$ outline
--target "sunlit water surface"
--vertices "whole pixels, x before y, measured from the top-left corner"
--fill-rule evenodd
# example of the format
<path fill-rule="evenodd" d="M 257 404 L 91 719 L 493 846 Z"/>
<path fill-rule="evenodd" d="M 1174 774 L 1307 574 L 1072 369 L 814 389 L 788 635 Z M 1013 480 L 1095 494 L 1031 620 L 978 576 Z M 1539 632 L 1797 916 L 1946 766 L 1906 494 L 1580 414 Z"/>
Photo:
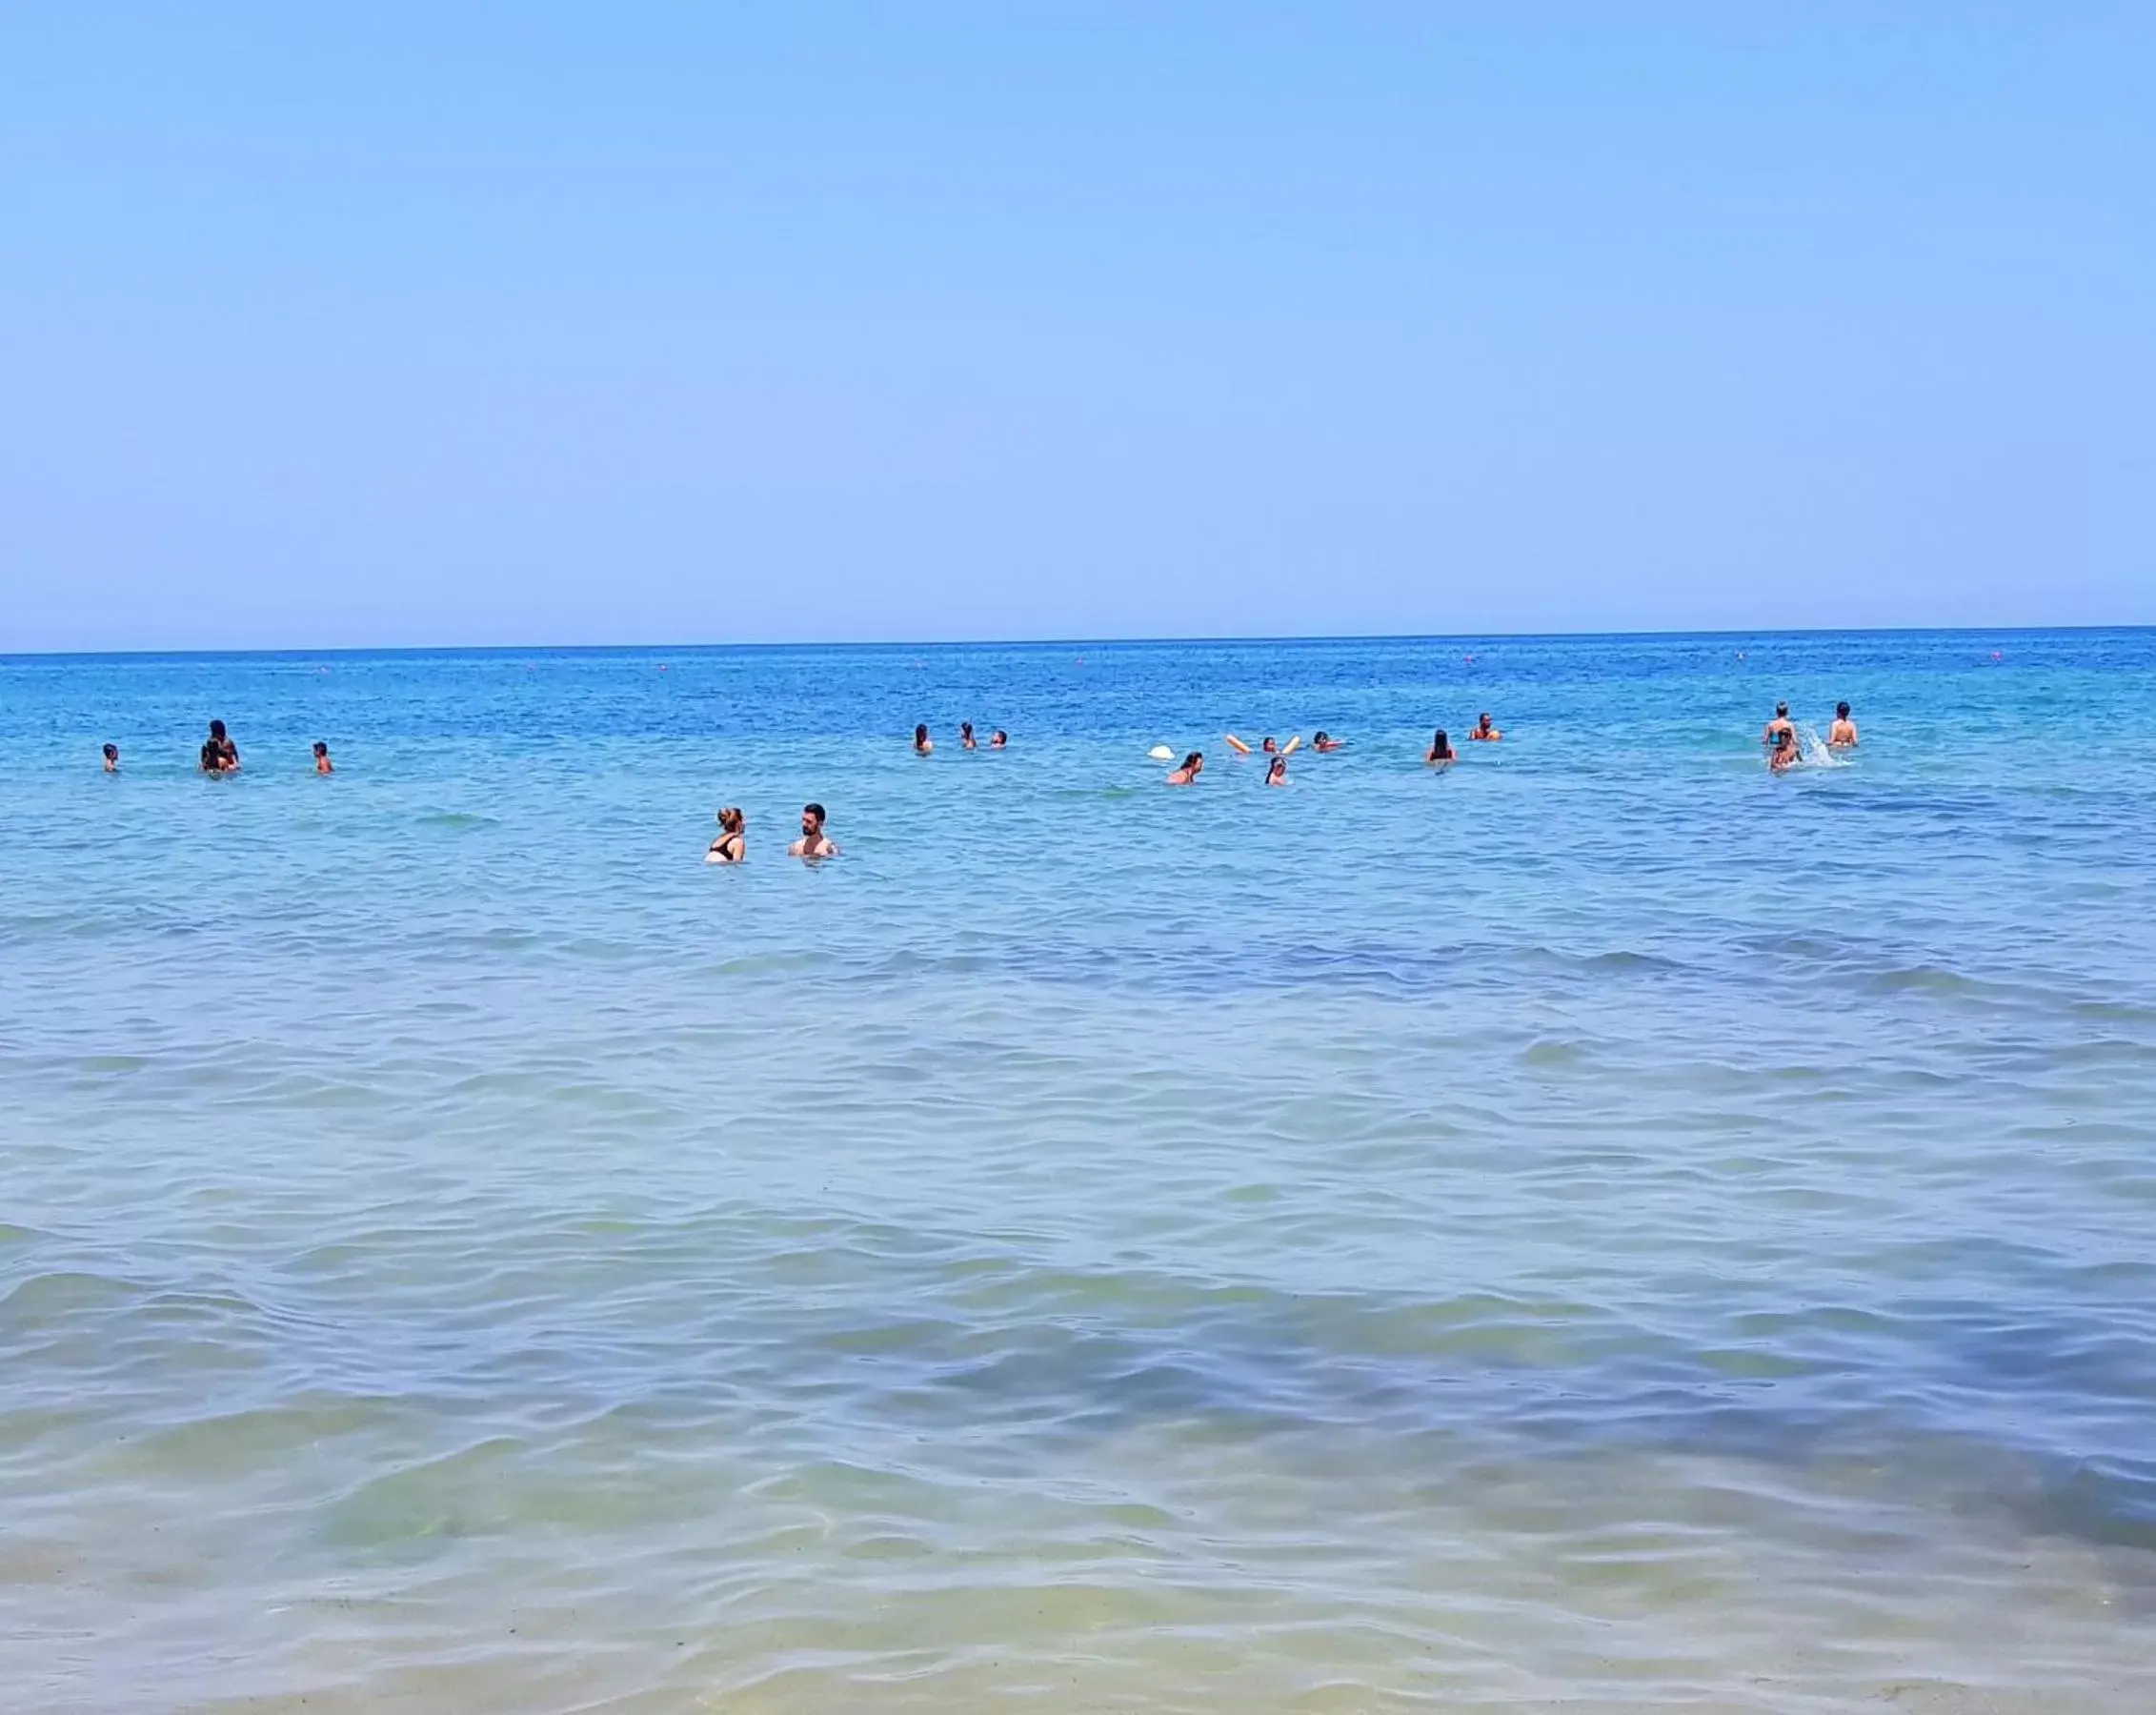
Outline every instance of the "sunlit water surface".
<path fill-rule="evenodd" d="M 2146 1710 L 2156 1686 L 2156 634 L 2070 634 L 110 659 L 0 661 L 0 1679 L 10 1709 L 79 1712 L 1160 1710 Z M 1864 732 L 1854 762 L 1768 777 L 1756 736 L 1778 697 L 1817 729 L 1847 696 Z M 1351 740 L 1271 793 L 1219 741 L 1323 727 Z M 736 873 L 700 863 L 717 803 L 746 806 L 752 860 Z M 1421 750 L 1488 708 L 1508 736 L 1434 776 Z M 813 796 L 846 855 L 814 871 L 778 855 Z M 248 768 L 221 783 L 190 772 L 207 717 L 230 721 Z M 1148 748 L 1207 751 L 1198 788 L 1165 791 Z M 1011 730 L 1007 754 L 960 754 L 957 719 Z"/>

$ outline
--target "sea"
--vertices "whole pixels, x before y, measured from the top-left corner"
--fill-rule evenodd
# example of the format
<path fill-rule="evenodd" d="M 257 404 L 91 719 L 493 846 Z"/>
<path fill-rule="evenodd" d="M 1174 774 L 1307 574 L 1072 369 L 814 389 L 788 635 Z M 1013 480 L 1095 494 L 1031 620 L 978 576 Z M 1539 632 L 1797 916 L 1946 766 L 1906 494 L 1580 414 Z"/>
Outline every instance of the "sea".
<path fill-rule="evenodd" d="M 2148 630 L 4 657 L 0 689 L 0 1704 L 24 1715 L 768 1715 L 781 1711 L 1483 1711 L 2146 1715 L 2156 1690 L 2156 636 Z M 1778 700 L 1816 737 L 1847 699 L 1862 745 L 1770 775 L 1759 737 Z M 1280 791 L 1224 743 L 1302 736 Z M 843 855 L 815 866 L 783 856 L 811 799 Z M 193 765 L 209 719 L 227 721 L 245 768 L 208 779 Z M 725 804 L 746 811 L 747 862 L 703 862 Z M 1159 746 L 1206 755 L 1197 785 L 1167 789 Z M 1439 726 L 1461 759 L 1422 765 Z"/>

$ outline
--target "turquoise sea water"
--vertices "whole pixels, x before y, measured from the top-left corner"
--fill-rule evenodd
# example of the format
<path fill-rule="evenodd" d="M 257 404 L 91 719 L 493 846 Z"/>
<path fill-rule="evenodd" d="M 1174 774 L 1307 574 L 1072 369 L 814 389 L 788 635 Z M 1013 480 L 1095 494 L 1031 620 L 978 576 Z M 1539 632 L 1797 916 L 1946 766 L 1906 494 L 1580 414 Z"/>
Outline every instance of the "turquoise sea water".
<path fill-rule="evenodd" d="M 0 1680 L 9 1708 L 65 1712 L 880 1710 L 2105 1710 L 2156 1705 L 2156 633 L 2131 632 L 0 660 Z M 1756 735 L 1779 697 L 1816 727 L 1847 696 L 1864 734 L 1852 764 L 1767 777 Z M 1323 728 L 1351 741 L 1271 793 L 1219 741 Z M 779 856 L 805 797 L 823 799 L 846 856 L 816 870 Z M 1421 749 L 1487 708 L 1508 736 L 1432 776 Z M 699 861 L 719 802 L 747 807 L 751 862 L 736 873 Z M 248 767 L 226 782 L 191 772 L 207 717 L 229 721 Z M 1209 755 L 1193 791 L 1163 790 L 1155 743 Z M 1007 754 L 960 754 L 957 720 L 1011 730 Z"/>

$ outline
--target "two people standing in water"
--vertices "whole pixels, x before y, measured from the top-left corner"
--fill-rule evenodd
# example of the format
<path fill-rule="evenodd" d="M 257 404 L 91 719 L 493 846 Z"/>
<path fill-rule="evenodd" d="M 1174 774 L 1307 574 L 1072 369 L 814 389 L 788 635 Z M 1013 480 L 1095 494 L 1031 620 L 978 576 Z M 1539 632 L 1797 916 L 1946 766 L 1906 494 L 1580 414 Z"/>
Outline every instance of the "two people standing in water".
<path fill-rule="evenodd" d="M 1798 732 L 1789 716 L 1789 705 L 1784 701 L 1777 703 L 1774 716 L 1763 730 L 1762 742 L 1766 749 L 1769 770 L 1782 773 L 1803 762 L 1803 751 Z M 1851 716 L 1850 704 L 1844 700 L 1838 703 L 1825 743 L 1828 751 L 1839 752 L 1857 748 L 1860 741 L 1857 728 Z"/>
<path fill-rule="evenodd" d="M 737 806 L 726 806 L 716 812 L 721 834 L 709 845 L 705 861 L 709 864 L 733 865 L 746 861 L 745 813 Z M 814 860 L 839 856 L 840 848 L 825 834 L 826 811 L 820 803 L 806 803 L 801 814 L 801 837 L 789 845 L 788 856 Z"/>

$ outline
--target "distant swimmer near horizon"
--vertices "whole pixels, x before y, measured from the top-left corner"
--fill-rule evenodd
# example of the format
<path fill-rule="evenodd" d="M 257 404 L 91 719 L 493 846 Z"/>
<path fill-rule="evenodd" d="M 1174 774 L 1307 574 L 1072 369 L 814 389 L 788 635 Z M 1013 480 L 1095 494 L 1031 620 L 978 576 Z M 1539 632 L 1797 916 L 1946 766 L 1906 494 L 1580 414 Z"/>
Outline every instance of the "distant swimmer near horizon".
<path fill-rule="evenodd" d="M 801 817 L 801 837 L 789 846 L 789 856 L 813 860 L 836 857 L 841 849 L 824 833 L 826 811 L 820 803 L 811 802 L 804 806 Z"/>
<path fill-rule="evenodd" d="M 1285 757 L 1276 756 L 1271 762 L 1263 784 L 1268 787 L 1283 787 L 1288 784 Z"/>
<path fill-rule="evenodd" d="M 1203 753 L 1194 751 L 1188 754 L 1179 767 L 1168 774 L 1164 783 L 1171 786 L 1187 786 L 1193 783 L 1203 769 Z"/>
<path fill-rule="evenodd" d="M 108 742 L 102 746 L 103 772 L 110 774 L 119 772 L 120 758 L 118 748 L 115 743 Z"/>
<path fill-rule="evenodd" d="M 1469 732 L 1468 738 L 1473 741 L 1494 742 L 1501 740 L 1503 736 L 1502 731 L 1494 727 L 1489 712 L 1482 712 L 1476 726 Z"/>
<path fill-rule="evenodd" d="M 721 832 L 707 848 L 706 864 L 736 864 L 745 860 L 745 816 L 738 806 L 726 806 L 716 811 L 716 819 Z"/>
<path fill-rule="evenodd" d="M 925 724 L 917 724 L 913 737 L 913 749 L 916 755 L 925 757 L 933 754 L 934 746 L 928 728 Z"/>
<path fill-rule="evenodd" d="M 312 754 L 315 773 L 320 776 L 332 775 L 334 771 L 326 743 L 318 740 L 312 744 Z"/>
<path fill-rule="evenodd" d="M 1845 700 L 1837 704 L 1836 717 L 1830 728 L 1826 741 L 1829 749 L 1849 749 L 1859 747 L 1858 728 L 1850 717 L 1850 704 Z"/>
<path fill-rule="evenodd" d="M 1432 744 L 1425 756 L 1425 765 L 1440 767 L 1448 766 L 1458 759 L 1457 753 L 1450 744 L 1445 729 L 1439 729 L 1435 731 Z"/>
<path fill-rule="evenodd" d="M 1772 772 L 1783 772 L 1799 765 L 1802 759 L 1801 748 L 1793 729 L 1785 727 L 1776 732 L 1768 757 L 1768 766 Z"/>

